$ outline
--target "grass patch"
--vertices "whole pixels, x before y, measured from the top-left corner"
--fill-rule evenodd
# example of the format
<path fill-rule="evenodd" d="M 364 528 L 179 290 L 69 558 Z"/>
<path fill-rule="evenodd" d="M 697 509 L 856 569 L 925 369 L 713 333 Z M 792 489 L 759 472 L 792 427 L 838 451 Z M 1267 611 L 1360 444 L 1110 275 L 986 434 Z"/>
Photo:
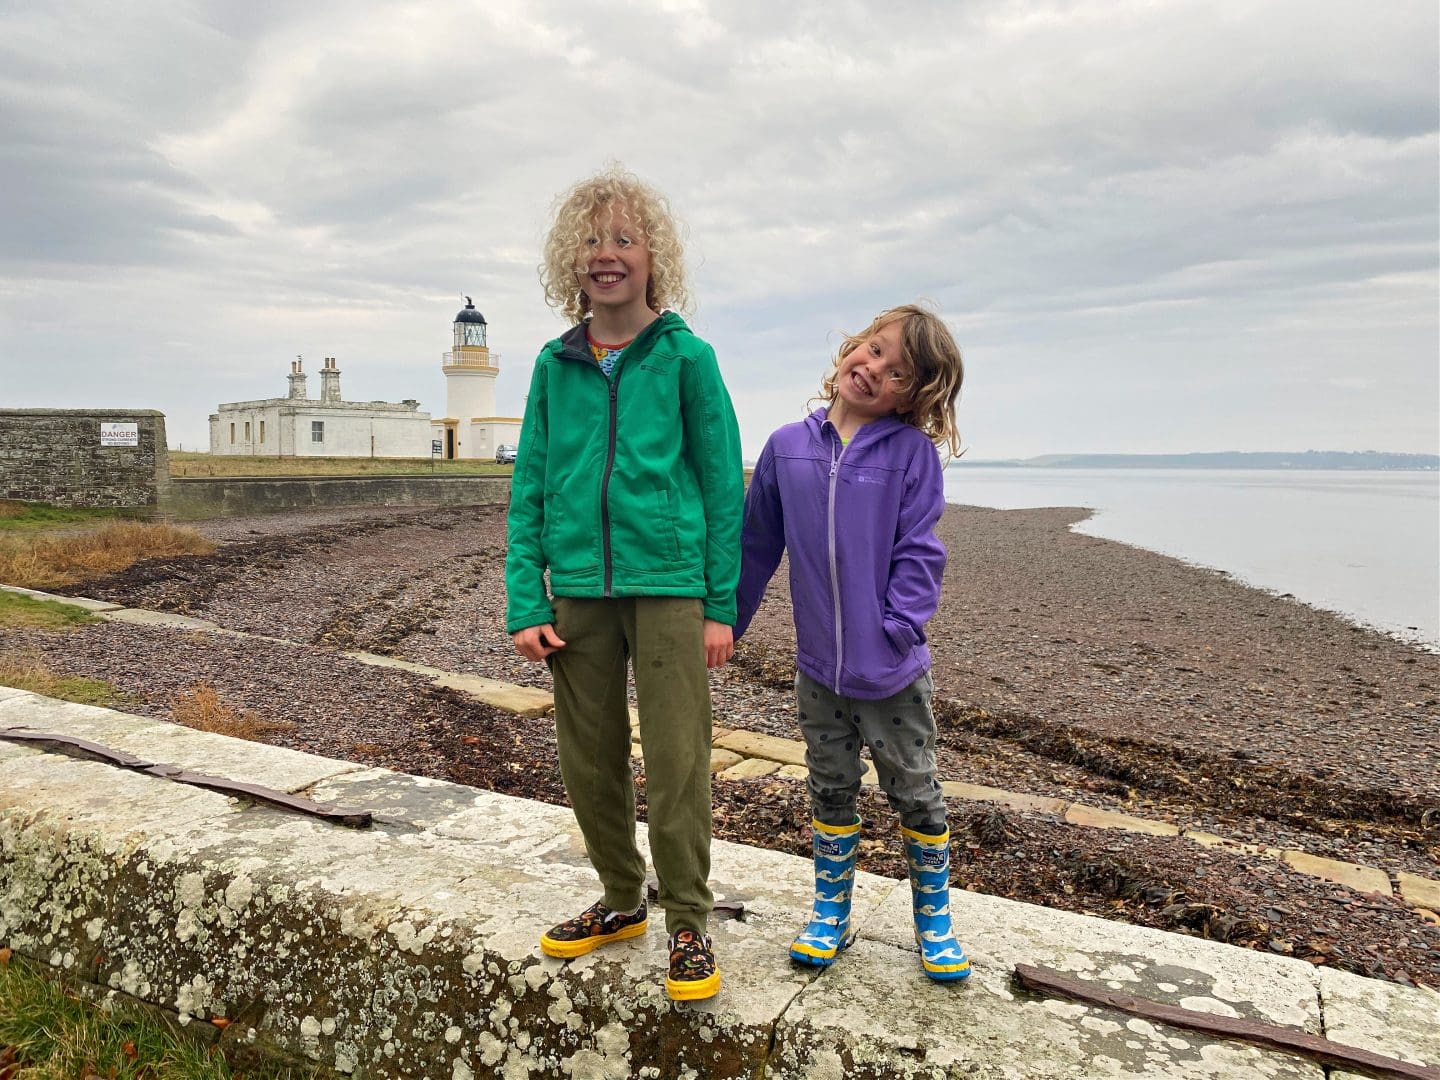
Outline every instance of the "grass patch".
<path fill-rule="evenodd" d="M 90 705 L 109 707 L 126 704 L 129 700 L 128 696 L 106 681 L 88 677 L 56 674 L 40 656 L 32 651 L 20 651 L 0 658 L 0 684 L 49 697 Z"/>
<path fill-rule="evenodd" d="M 422 458 L 289 457 L 225 455 L 191 452 L 172 452 L 168 455 L 170 475 L 174 477 L 233 477 L 433 475 L 485 475 L 510 476 L 513 470 L 513 465 L 497 465 L 491 460 L 450 460 Z"/>
<path fill-rule="evenodd" d="M 216 546 L 193 529 L 168 524 L 127 521 L 110 521 L 97 528 L 83 531 L 53 531 L 30 535 L 0 536 L 0 582 L 42 590 L 69 585 L 120 571 L 143 559 L 212 552 Z"/>
<path fill-rule="evenodd" d="M 219 1048 L 206 1046 L 155 1012 L 113 999 L 103 1006 L 86 999 L 69 980 L 48 977 L 37 965 L 12 958 L 8 949 L 0 949 L 0 1076 L 8 1080 L 68 1080 L 93 1077 L 120 1080 L 307 1080 L 316 1072 L 281 1064 L 233 1069 Z"/>
<path fill-rule="evenodd" d="M 179 724 L 191 728 L 258 742 L 266 742 L 269 736 L 293 729 L 293 724 L 262 719 L 249 712 L 232 706 L 223 701 L 214 686 L 200 680 L 172 702 L 172 718 Z"/>
<path fill-rule="evenodd" d="M 68 508 L 56 507 L 45 504 L 12 500 L 0 500 L 0 531 L 24 531 L 57 527 L 102 523 L 111 520 L 132 520 L 147 516 L 145 511 L 128 508 Z"/>
<path fill-rule="evenodd" d="M 72 605 L 50 600 L 45 600 L 14 592 L 0 590 L 0 627 L 13 627 L 64 630 L 86 623 L 97 621 L 97 617 L 84 609 Z"/>

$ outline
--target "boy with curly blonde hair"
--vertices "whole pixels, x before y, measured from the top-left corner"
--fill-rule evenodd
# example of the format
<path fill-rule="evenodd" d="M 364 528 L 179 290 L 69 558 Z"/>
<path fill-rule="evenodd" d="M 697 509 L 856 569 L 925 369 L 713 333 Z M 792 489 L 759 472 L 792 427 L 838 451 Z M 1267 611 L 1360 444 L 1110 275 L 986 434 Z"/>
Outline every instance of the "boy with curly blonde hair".
<path fill-rule="evenodd" d="M 711 347 L 692 333 L 676 310 L 689 307 L 681 241 L 666 200 L 631 174 L 615 165 L 560 195 L 540 274 L 548 303 L 576 325 L 541 350 L 532 377 L 512 483 L 506 568 L 508 629 L 520 654 L 551 666 L 561 773 L 603 893 L 597 904 L 541 935 L 542 951 L 564 959 L 646 932 L 645 862 L 636 844 L 626 680 L 627 659 L 634 672 L 646 780 L 650 844 L 671 943 L 667 991 L 677 1001 L 712 997 L 721 983 L 706 924 L 714 900 L 709 889 L 711 712 L 707 669 L 724 664 L 732 654 L 743 485 L 738 426 Z"/>

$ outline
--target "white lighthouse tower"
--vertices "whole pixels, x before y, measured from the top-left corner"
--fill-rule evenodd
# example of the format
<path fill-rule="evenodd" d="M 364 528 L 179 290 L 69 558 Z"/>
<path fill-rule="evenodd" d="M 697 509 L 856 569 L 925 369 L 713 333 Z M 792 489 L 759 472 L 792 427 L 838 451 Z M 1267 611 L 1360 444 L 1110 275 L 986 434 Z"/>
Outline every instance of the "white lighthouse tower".
<path fill-rule="evenodd" d="M 497 355 L 492 356 L 488 347 L 488 327 L 485 317 L 475 307 L 470 297 L 465 296 L 466 305 L 455 317 L 453 325 L 453 350 L 443 354 L 442 369 L 446 380 L 447 416 L 435 426 L 443 426 L 443 456 L 448 459 L 478 459 L 495 458 L 497 446 L 518 443 L 521 418 L 496 416 L 495 385 L 499 372 Z"/>

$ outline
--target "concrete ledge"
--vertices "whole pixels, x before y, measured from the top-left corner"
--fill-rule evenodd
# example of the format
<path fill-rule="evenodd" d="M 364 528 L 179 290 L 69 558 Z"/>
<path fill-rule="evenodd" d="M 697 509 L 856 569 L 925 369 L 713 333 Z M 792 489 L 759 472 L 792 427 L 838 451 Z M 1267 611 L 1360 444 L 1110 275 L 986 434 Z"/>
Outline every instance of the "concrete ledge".
<path fill-rule="evenodd" d="M 376 827 L 358 832 L 105 765 L 0 742 L 0 943 L 97 985 L 173 1010 L 183 1019 L 230 1018 L 224 1036 L 307 1057 L 356 1077 L 680 1077 L 863 1078 L 1292 1077 L 1320 1080 L 1325 1070 L 1297 1058 L 1158 1027 L 1113 1011 L 1023 995 L 1009 980 L 1015 962 L 1038 964 L 1158 1000 L 1352 1037 L 1381 1052 L 1440 1062 L 1434 993 L 1331 976 L 1299 961 L 963 892 L 951 898 L 976 970 L 964 986 L 933 984 L 918 968 L 905 884 L 859 873 L 855 888 L 859 942 L 824 972 L 790 965 L 785 949 L 808 912 L 812 887 L 808 860 L 716 842 L 711 883 L 719 897 L 744 899 L 746 916 L 710 923 L 726 984 L 716 1000 L 680 1011 L 664 997 L 665 944 L 658 914 L 649 934 L 565 964 L 539 955 L 537 934 L 595 897 L 598 887 L 567 809 L 186 730 L 141 718 L 0 689 L 0 723 L 69 732 L 186 766 L 375 812 Z"/>
<path fill-rule="evenodd" d="M 236 514 L 265 513 L 312 507 L 446 505 L 492 504 L 508 502 L 510 486 L 509 476 L 393 475 L 338 477 L 179 477 L 171 479 L 160 509 L 181 518 Z"/>

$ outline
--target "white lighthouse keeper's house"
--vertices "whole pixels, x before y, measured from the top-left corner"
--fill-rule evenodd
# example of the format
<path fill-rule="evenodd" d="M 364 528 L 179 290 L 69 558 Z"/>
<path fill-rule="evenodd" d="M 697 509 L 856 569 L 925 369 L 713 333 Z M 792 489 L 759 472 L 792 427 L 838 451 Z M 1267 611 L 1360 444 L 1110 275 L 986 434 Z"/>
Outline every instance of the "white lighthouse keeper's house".
<path fill-rule="evenodd" d="M 490 353 L 487 340 L 488 328 L 485 317 L 474 306 L 468 295 L 465 307 L 455 316 L 453 350 L 443 354 L 442 369 L 446 380 L 447 414 L 443 419 L 432 421 L 434 439 L 441 442 L 445 459 L 494 459 L 497 446 L 518 444 L 522 418 L 496 416 L 495 385 L 499 373 L 498 356 Z"/>

